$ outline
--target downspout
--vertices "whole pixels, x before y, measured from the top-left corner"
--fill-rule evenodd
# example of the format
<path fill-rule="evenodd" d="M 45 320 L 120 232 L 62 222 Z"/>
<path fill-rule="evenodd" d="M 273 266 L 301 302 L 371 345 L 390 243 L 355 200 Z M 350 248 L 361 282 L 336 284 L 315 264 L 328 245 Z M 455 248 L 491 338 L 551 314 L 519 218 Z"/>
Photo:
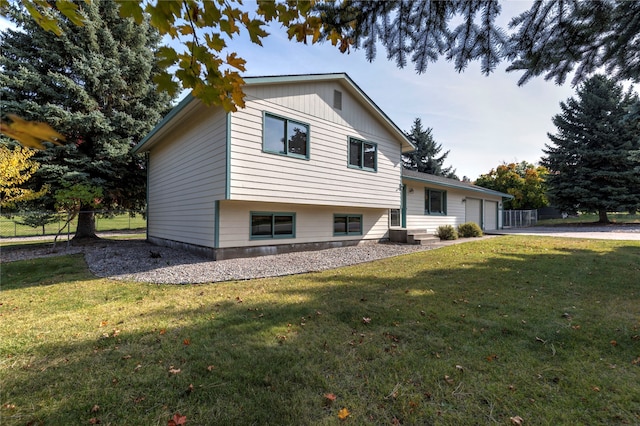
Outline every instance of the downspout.
<path fill-rule="evenodd" d="M 406 185 L 402 184 L 401 205 L 401 226 L 402 228 L 406 228 L 406 221 L 407 217 L 406 206 Z"/>

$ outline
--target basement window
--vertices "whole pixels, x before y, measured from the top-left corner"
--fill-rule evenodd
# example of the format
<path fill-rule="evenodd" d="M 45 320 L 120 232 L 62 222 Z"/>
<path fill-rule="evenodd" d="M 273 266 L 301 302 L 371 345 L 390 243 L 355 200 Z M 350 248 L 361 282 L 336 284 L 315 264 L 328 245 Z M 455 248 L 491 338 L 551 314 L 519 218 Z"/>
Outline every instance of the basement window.
<path fill-rule="evenodd" d="M 334 236 L 357 235 L 362 235 L 362 215 L 338 214 L 334 214 Z"/>
<path fill-rule="evenodd" d="M 295 213 L 283 213 L 261 212 L 251 212 L 251 229 L 250 233 L 251 239 L 266 239 L 289 238 L 295 238 Z"/>

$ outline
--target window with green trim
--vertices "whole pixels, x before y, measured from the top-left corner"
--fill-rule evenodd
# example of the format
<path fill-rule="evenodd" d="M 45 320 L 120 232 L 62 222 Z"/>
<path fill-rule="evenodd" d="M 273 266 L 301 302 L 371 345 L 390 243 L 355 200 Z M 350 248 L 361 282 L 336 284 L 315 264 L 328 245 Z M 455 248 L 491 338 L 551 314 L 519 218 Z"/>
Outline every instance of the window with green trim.
<path fill-rule="evenodd" d="M 372 171 L 377 171 L 377 146 L 375 143 L 363 141 L 355 138 L 349 138 L 349 156 L 348 163 L 349 167 L 357 168 Z"/>
<path fill-rule="evenodd" d="M 334 236 L 351 235 L 362 235 L 362 215 L 338 214 L 334 214 Z"/>
<path fill-rule="evenodd" d="M 267 113 L 264 114 L 263 137 L 263 150 L 266 152 L 309 159 L 309 125 Z"/>
<path fill-rule="evenodd" d="M 250 233 L 251 239 L 264 239 L 287 238 L 295 238 L 295 213 L 251 212 L 251 229 Z"/>
<path fill-rule="evenodd" d="M 425 215 L 446 215 L 446 191 L 425 188 Z"/>

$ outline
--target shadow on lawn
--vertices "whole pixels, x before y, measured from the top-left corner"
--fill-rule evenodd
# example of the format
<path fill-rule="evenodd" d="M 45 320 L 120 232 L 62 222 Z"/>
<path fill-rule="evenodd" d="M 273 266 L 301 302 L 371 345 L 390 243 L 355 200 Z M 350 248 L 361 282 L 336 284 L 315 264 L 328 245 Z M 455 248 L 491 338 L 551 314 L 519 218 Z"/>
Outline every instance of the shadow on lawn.
<path fill-rule="evenodd" d="M 94 279 L 87 266 L 82 254 L 74 254 L 70 255 L 60 256 L 14 262 L 2 263 L 0 267 L 2 272 L 1 290 L 12 290 L 29 287 L 53 285 L 65 282 L 71 282 L 89 280 Z M 78 264 L 82 264 L 80 269 Z"/>
<path fill-rule="evenodd" d="M 84 340 L 63 344 L 34 344 L 27 362 L 3 370 L 3 404 L 32 397 L 35 415 L 25 408 L 18 423 L 53 423 L 63 418 L 81 423 L 97 416 L 103 424 L 124 424 L 147 419 L 163 425 L 175 411 L 186 415 L 190 424 L 309 424 L 334 421 L 340 406 L 327 405 L 322 394 L 336 391 L 341 403 L 362 404 L 351 420 L 363 423 L 390 424 L 394 417 L 408 424 L 429 424 L 444 419 L 455 424 L 462 398 L 472 401 L 487 397 L 491 380 L 503 380 L 471 371 L 465 373 L 475 382 L 464 397 L 457 394 L 441 377 L 458 374 L 455 363 L 465 363 L 465 348 L 472 342 L 481 358 L 494 352 L 496 339 L 503 339 L 502 345 L 527 348 L 550 369 L 562 372 L 561 360 L 584 355 L 585 347 L 561 346 L 563 335 L 553 335 L 562 323 L 564 333 L 570 332 L 562 315 L 572 305 L 570 315 L 586 324 L 593 323 L 624 299 L 633 312 L 621 313 L 618 334 L 595 335 L 596 339 L 630 341 L 640 310 L 639 297 L 640 245 L 622 246 L 603 254 L 559 243 L 552 254 L 539 251 L 532 245 L 530 255 L 497 244 L 449 248 L 452 261 L 435 266 L 429 252 L 378 261 L 369 264 L 301 276 L 248 281 L 240 284 L 218 284 L 181 287 L 183 297 L 202 298 L 192 309 L 178 308 L 168 300 L 166 307 L 153 310 L 113 313 L 120 331 L 93 330 Z M 573 379 L 558 375 L 548 382 L 535 379 L 532 371 L 529 391 L 539 402 L 519 407 L 522 418 L 537 419 L 544 404 L 573 415 L 575 423 L 640 422 L 639 392 L 628 397 L 637 405 L 622 407 L 620 401 L 572 387 Z M 508 422 L 511 405 L 501 400 L 509 396 L 508 378 L 499 386 L 508 396 L 496 396 L 495 405 L 463 404 L 467 418 L 490 420 Z M 601 349 L 589 338 L 583 344 L 598 357 L 601 351 L 621 367 L 638 354 L 632 345 Z M 159 327 L 129 333 L 137 315 Z M 539 337 L 557 340 L 557 355 L 535 340 Z M 581 305 L 594 297 L 603 299 L 596 311 Z M 470 332 L 470 324 L 486 327 L 487 332 L 479 336 Z M 545 317 L 533 308 L 531 300 L 549 310 Z M 494 257 L 478 256 L 474 249 L 495 251 Z M 392 398 L 394 386 L 403 384 L 404 394 Z M 42 395 L 53 396 L 48 406 L 40 406 Z M 523 324 L 518 315 L 539 315 Z M 635 370 L 625 378 L 634 382 L 639 376 Z M 577 406 L 556 405 L 578 400 Z M 98 413 L 91 413 L 92 405 L 100 405 Z M 169 317 L 174 323 L 162 327 Z M 516 362 L 512 368 L 525 368 Z"/>

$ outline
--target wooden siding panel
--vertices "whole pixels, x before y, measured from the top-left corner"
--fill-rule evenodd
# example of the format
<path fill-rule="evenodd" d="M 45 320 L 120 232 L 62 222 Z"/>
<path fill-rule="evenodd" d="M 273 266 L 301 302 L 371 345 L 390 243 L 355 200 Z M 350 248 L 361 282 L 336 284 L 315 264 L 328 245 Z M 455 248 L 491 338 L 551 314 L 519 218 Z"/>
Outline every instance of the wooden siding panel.
<path fill-rule="evenodd" d="M 220 231 L 219 244 L 221 248 L 318 242 L 349 240 L 376 240 L 388 238 L 388 218 L 386 209 L 371 209 L 347 207 L 327 206 L 322 207 L 297 204 L 264 203 L 235 201 L 222 201 L 220 205 Z M 296 214 L 296 221 L 295 238 L 256 240 L 250 240 L 250 214 L 252 212 L 284 212 Z M 363 236 L 333 236 L 333 214 L 348 214 L 363 215 Z"/>
<path fill-rule="evenodd" d="M 232 115 L 231 136 L 232 140 L 230 198 L 236 200 L 372 207 L 370 208 L 398 208 L 400 204 L 400 143 L 357 102 L 346 90 L 336 83 L 312 83 L 284 86 L 260 86 L 248 88 L 247 107 Z M 308 160 L 283 156 L 262 152 L 262 130 L 263 112 L 268 112 L 309 124 L 310 156 Z M 376 173 L 348 168 L 348 137 L 354 137 L 378 143 L 378 165 Z M 336 88 L 343 91 L 343 111 L 332 109 L 333 92 Z"/>
<path fill-rule="evenodd" d="M 226 186 L 226 114 L 220 110 L 200 106 L 176 129 L 164 136 L 162 140 L 151 149 L 149 161 L 149 184 L 148 201 L 149 207 L 148 228 L 149 236 L 209 247 L 214 247 L 215 201 L 224 198 Z"/>

